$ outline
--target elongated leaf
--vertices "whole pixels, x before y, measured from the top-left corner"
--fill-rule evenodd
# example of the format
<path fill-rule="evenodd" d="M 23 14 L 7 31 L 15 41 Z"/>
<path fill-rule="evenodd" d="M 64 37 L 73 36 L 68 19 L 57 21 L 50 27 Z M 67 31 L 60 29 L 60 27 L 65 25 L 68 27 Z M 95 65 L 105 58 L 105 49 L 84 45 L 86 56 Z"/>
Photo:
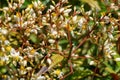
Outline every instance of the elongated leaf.
<path fill-rule="evenodd" d="M 63 60 L 64 57 L 59 54 L 56 54 L 51 57 L 51 58 L 53 62 L 51 64 L 49 68 L 49 69 Z"/>
<path fill-rule="evenodd" d="M 84 2 L 88 4 L 93 8 L 99 10 L 101 10 L 100 6 L 99 6 L 97 1 L 95 0 L 81 0 Z"/>

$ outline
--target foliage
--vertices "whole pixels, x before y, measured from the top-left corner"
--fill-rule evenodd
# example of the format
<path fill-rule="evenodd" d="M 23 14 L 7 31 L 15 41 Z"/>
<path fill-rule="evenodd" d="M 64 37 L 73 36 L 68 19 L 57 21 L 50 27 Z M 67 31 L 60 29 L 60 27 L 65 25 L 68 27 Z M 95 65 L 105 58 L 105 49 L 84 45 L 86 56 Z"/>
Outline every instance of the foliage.
<path fill-rule="evenodd" d="M 58 80 L 56 79 L 75 80 L 119 80 L 120 78 L 120 33 L 120 2 L 116 0 L 97 0 L 99 1 L 93 0 L 5 0 L 5 2 L 1 1 L 0 4 L 2 4 L 0 7 L 0 78 L 6 80 L 12 80 L 10 79 L 17 80 L 17 79 L 24 80 L 48 80 L 52 79 Z"/>

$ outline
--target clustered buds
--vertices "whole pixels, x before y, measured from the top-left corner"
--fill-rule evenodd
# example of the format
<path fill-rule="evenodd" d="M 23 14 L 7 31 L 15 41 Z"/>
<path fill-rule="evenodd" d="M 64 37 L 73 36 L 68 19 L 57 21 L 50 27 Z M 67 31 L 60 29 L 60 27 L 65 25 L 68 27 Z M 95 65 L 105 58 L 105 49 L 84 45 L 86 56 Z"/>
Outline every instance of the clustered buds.
<path fill-rule="evenodd" d="M 102 11 L 98 5 L 96 0 L 95 2 L 99 11 L 97 11 L 94 9 L 87 11 L 84 10 L 84 5 L 80 5 L 79 8 L 68 4 L 70 2 L 67 0 L 61 0 L 57 3 L 52 0 L 50 6 L 46 5 L 39 0 L 33 2 L 26 7 L 22 8 L 26 0 L 10 0 L 12 1 L 7 0 L 8 6 L 0 9 L 3 13 L 0 17 L 0 78 L 10 80 L 12 79 L 17 80 L 17 79 L 24 80 L 46 80 L 55 79 L 60 78 L 58 79 L 64 78 L 64 75 L 70 72 L 69 67 L 72 67 L 75 73 L 81 74 L 70 79 L 74 80 L 77 79 L 81 79 L 84 77 L 96 75 L 102 77 L 108 76 L 114 69 L 108 67 L 114 63 L 120 67 L 119 63 L 120 59 L 120 56 L 117 51 L 117 47 L 116 43 L 119 37 L 119 32 L 118 27 L 120 27 L 119 21 L 119 17 L 120 13 L 116 11 L 120 9 L 116 4 L 112 3 L 108 6 L 106 6 L 109 11 Z M 95 8 L 95 5 L 87 4 L 94 8 Z M 100 72 L 98 73 L 94 70 L 99 69 Z M 96 68 L 94 69 L 88 68 L 92 66 Z M 68 62 L 71 60 L 71 66 Z M 115 72 L 116 73 L 120 71 L 120 69 Z M 118 17 L 114 17 L 114 15 L 117 16 Z M 40 75 L 36 74 L 40 73 Z"/>

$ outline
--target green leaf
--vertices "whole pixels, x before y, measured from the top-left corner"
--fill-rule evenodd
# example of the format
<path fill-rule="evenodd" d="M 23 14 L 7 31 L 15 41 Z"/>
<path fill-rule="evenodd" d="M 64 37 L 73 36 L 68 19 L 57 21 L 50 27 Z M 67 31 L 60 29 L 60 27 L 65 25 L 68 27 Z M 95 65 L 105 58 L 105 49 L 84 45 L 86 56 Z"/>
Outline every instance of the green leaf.
<path fill-rule="evenodd" d="M 37 43 L 38 41 L 37 35 L 33 33 L 31 33 L 29 38 L 33 43 Z"/>
<path fill-rule="evenodd" d="M 68 42 L 68 40 L 64 39 L 62 40 L 60 40 L 59 43 L 60 45 L 65 44 L 69 43 Z"/>
<path fill-rule="evenodd" d="M 7 72 L 7 69 L 4 67 L 0 67 L 0 72 L 3 73 L 3 74 Z"/>
<path fill-rule="evenodd" d="M 81 0 L 84 2 L 90 5 L 92 9 L 93 8 L 98 10 L 102 10 L 101 9 L 97 1 L 95 0 Z"/>
<path fill-rule="evenodd" d="M 56 54 L 51 57 L 51 58 L 53 62 L 51 64 L 49 68 L 49 69 L 63 60 L 64 57 L 59 54 Z"/>
<path fill-rule="evenodd" d="M 111 73 L 116 73 L 112 68 L 108 67 L 106 67 L 105 70 Z"/>

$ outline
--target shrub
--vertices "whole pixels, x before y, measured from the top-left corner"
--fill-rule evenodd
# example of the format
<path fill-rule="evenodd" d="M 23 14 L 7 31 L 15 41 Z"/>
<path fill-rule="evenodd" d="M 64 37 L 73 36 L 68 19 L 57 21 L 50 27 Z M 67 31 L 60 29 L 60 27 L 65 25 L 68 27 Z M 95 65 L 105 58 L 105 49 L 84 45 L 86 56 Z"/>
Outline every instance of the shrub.
<path fill-rule="evenodd" d="M 100 79 L 107 80 L 118 80 L 120 75 L 119 73 L 120 71 L 120 40 L 119 36 L 120 26 L 119 22 L 120 22 L 119 2 L 115 2 L 111 0 L 103 3 L 103 0 L 98 0 L 98 2 L 93 0 L 89 0 L 89 3 L 87 0 L 77 1 L 81 4 L 77 5 L 71 5 L 75 3 L 65 0 L 60 0 L 55 2 L 54 0 L 49 1 L 49 0 L 44 1 L 36 0 L 30 2 L 22 0 L 7 0 L 7 7 L 1 7 L 0 12 L 1 10 L 0 19 L 0 75 L 1 79 L 9 80 L 13 79 L 16 80 L 20 79 L 21 80 L 41 80 L 58 79 L 79 80 L 77 79 L 86 80 L 102 80 Z"/>

